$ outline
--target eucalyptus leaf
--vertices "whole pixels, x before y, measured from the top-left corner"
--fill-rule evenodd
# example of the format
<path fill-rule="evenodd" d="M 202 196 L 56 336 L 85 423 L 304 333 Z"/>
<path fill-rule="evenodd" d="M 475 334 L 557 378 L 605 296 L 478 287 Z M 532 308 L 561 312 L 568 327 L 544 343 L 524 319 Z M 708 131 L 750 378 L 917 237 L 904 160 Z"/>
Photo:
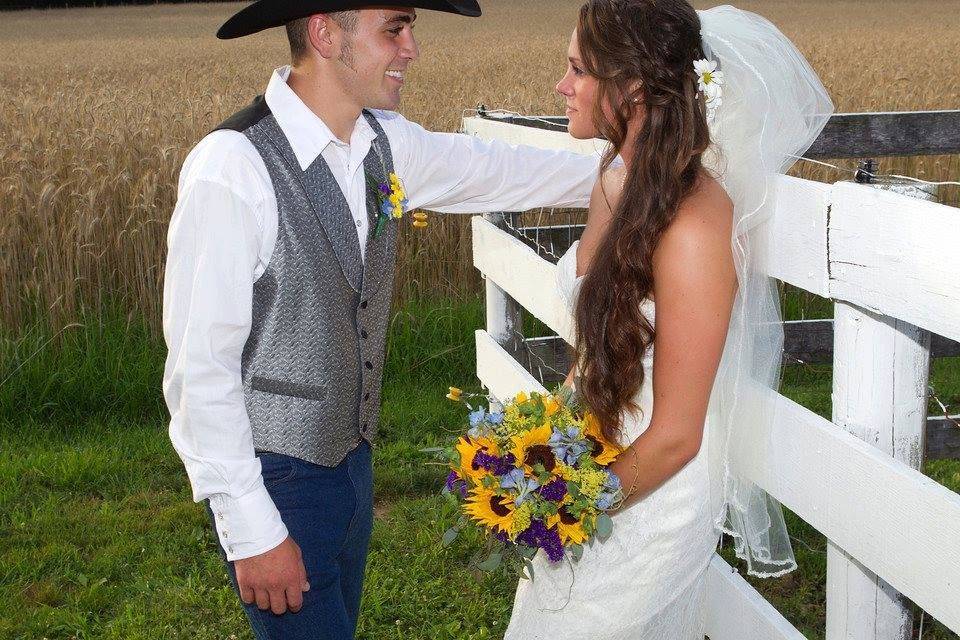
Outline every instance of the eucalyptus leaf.
<path fill-rule="evenodd" d="M 459 534 L 459 529 L 456 527 L 452 527 L 444 533 L 442 540 L 442 547 L 448 547 L 456 539 Z"/>
<path fill-rule="evenodd" d="M 445 447 L 425 447 L 427 448 L 422 448 L 417 451 L 424 453 L 440 453 L 445 451 Z"/>
<path fill-rule="evenodd" d="M 612 533 L 613 529 L 613 523 L 611 518 L 607 513 L 602 513 L 597 517 L 596 524 L 596 528 L 597 536 L 602 540 L 608 539 Z"/>
<path fill-rule="evenodd" d="M 573 561 L 578 561 L 582 558 L 584 550 L 583 546 L 580 544 L 572 544 L 569 548 Z"/>
<path fill-rule="evenodd" d="M 490 554 L 486 560 L 478 564 L 478 569 L 488 572 L 496 570 L 500 565 L 502 557 L 500 553 L 495 552 Z"/>
<path fill-rule="evenodd" d="M 535 579 L 534 578 L 534 569 L 533 564 L 529 559 L 524 559 L 524 564 L 526 572 L 526 577 L 531 580 Z"/>

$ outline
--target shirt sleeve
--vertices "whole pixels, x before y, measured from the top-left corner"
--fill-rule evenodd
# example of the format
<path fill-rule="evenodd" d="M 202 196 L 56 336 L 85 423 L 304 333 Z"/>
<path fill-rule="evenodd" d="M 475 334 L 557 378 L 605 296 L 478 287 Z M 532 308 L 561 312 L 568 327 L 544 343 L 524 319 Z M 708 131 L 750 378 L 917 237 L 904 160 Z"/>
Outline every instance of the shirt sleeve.
<path fill-rule="evenodd" d="M 255 206 L 225 184 L 207 180 L 193 180 L 183 183 L 170 224 L 163 301 L 163 331 L 169 349 L 162 386 L 171 417 L 169 433 L 173 446 L 184 463 L 196 502 L 209 498 L 218 535 L 229 561 L 254 556 L 278 546 L 287 536 L 287 530 L 263 483 L 260 463 L 254 452 L 252 434 L 243 398 L 241 378 L 241 356 L 251 325 L 254 274 L 261 237 Z"/>
<path fill-rule="evenodd" d="M 396 171 L 403 181 L 411 209 L 422 208 L 445 213 L 474 213 L 490 211 L 522 211 L 539 207 L 561 207 L 584 208 L 588 206 L 590 194 L 598 175 L 600 157 L 519 145 L 510 145 L 501 141 L 486 142 L 465 134 L 431 132 L 395 113 L 382 122 L 390 140 Z"/>

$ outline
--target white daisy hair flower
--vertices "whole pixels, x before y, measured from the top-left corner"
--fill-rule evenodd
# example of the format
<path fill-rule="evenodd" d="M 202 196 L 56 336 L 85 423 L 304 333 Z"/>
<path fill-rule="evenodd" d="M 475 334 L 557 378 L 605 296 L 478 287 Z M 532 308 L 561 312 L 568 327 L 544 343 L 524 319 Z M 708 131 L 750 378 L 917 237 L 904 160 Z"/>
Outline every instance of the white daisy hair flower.
<path fill-rule="evenodd" d="M 713 120 L 717 110 L 722 103 L 722 86 L 724 81 L 723 72 L 719 69 L 717 60 L 699 59 L 694 62 L 694 70 L 697 75 L 698 89 L 698 97 L 702 93 L 705 98 L 708 122 Z"/>

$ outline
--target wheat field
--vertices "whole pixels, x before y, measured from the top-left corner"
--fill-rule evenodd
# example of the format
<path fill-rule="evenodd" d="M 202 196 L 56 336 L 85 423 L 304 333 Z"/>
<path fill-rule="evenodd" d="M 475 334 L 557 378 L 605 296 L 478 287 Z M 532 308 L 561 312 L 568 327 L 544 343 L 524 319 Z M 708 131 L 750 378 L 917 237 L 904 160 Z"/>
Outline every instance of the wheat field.
<path fill-rule="evenodd" d="M 31 11 L 0 14 L 0 321 L 9 330 L 44 317 L 55 328 L 85 315 L 117 308 L 158 328 L 166 227 L 175 202 L 178 170 L 186 153 L 207 131 L 263 90 L 273 68 L 287 62 L 288 53 L 281 29 L 237 41 L 219 42 L 212 36 L 220 22 L 241 5 L 214 4 Z M 799 45 L 830 90 L 839 111 L 880 111 L 958 108 L 960 100 L 960 2 L 952 0 L 856 1 L 751 0 L 738 6 L 765 14 Z M 575 0 L 483 0 L 484 18 L 470 19 L 422 11 L 417 28 L 423 54 L 410 74 L 401 110 L 409 118 L 435 130 L 456 131 L 464 110 L 480 104 L 525 113 L 555 114 L 563 111 L 552 87 L 563 71 L 566 44 L 579 3 Z M 463 217 L 434 218 L 424 233 L 406 229 L 401 244 L 397 288 L 398 298 L 475 295 L 479 281 L 469 258 L 469 226 Z M 960 162 L 956 157 L 896 160 L 882 165 L 884 170 L 940 180 L 958 178 Z M 829 169 L 800 167 L 802 175 L 831 181 L 846 177 Z"/>

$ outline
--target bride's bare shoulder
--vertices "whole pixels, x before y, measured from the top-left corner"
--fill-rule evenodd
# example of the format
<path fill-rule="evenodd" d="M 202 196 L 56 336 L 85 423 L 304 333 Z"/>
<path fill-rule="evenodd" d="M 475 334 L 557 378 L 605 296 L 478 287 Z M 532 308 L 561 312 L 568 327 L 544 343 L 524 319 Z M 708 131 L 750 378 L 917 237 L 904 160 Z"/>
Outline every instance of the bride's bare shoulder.
<path fill-rule="evenodd" d="M 656 270 L 658 264 L 670 271 L 676 271 L 676 265 L 686 265 L 698 269 L 702 266 L 710 266 L 708 272 L 716 274 L 722 263 L 728 265 L 731 275 L 733 266 L 731 246 L 734 206 L 724 188 L 713 178 L 704 174 L 699 180 L 694 189 L 681 204 L 674 218 L 661 237 L 654 258 Z"/>
<path fill-rule="evenodd" d="M 667 228 L 667 233 L 688 235 L 692 232 L 699 236 L 703 234 L 715 235 L 724 242 L 728 242 L 732 235 L 734 206 L 723 186 L 713 177 L 703 172 L 691 193 L 682 201 L 672 224 Z"/>

